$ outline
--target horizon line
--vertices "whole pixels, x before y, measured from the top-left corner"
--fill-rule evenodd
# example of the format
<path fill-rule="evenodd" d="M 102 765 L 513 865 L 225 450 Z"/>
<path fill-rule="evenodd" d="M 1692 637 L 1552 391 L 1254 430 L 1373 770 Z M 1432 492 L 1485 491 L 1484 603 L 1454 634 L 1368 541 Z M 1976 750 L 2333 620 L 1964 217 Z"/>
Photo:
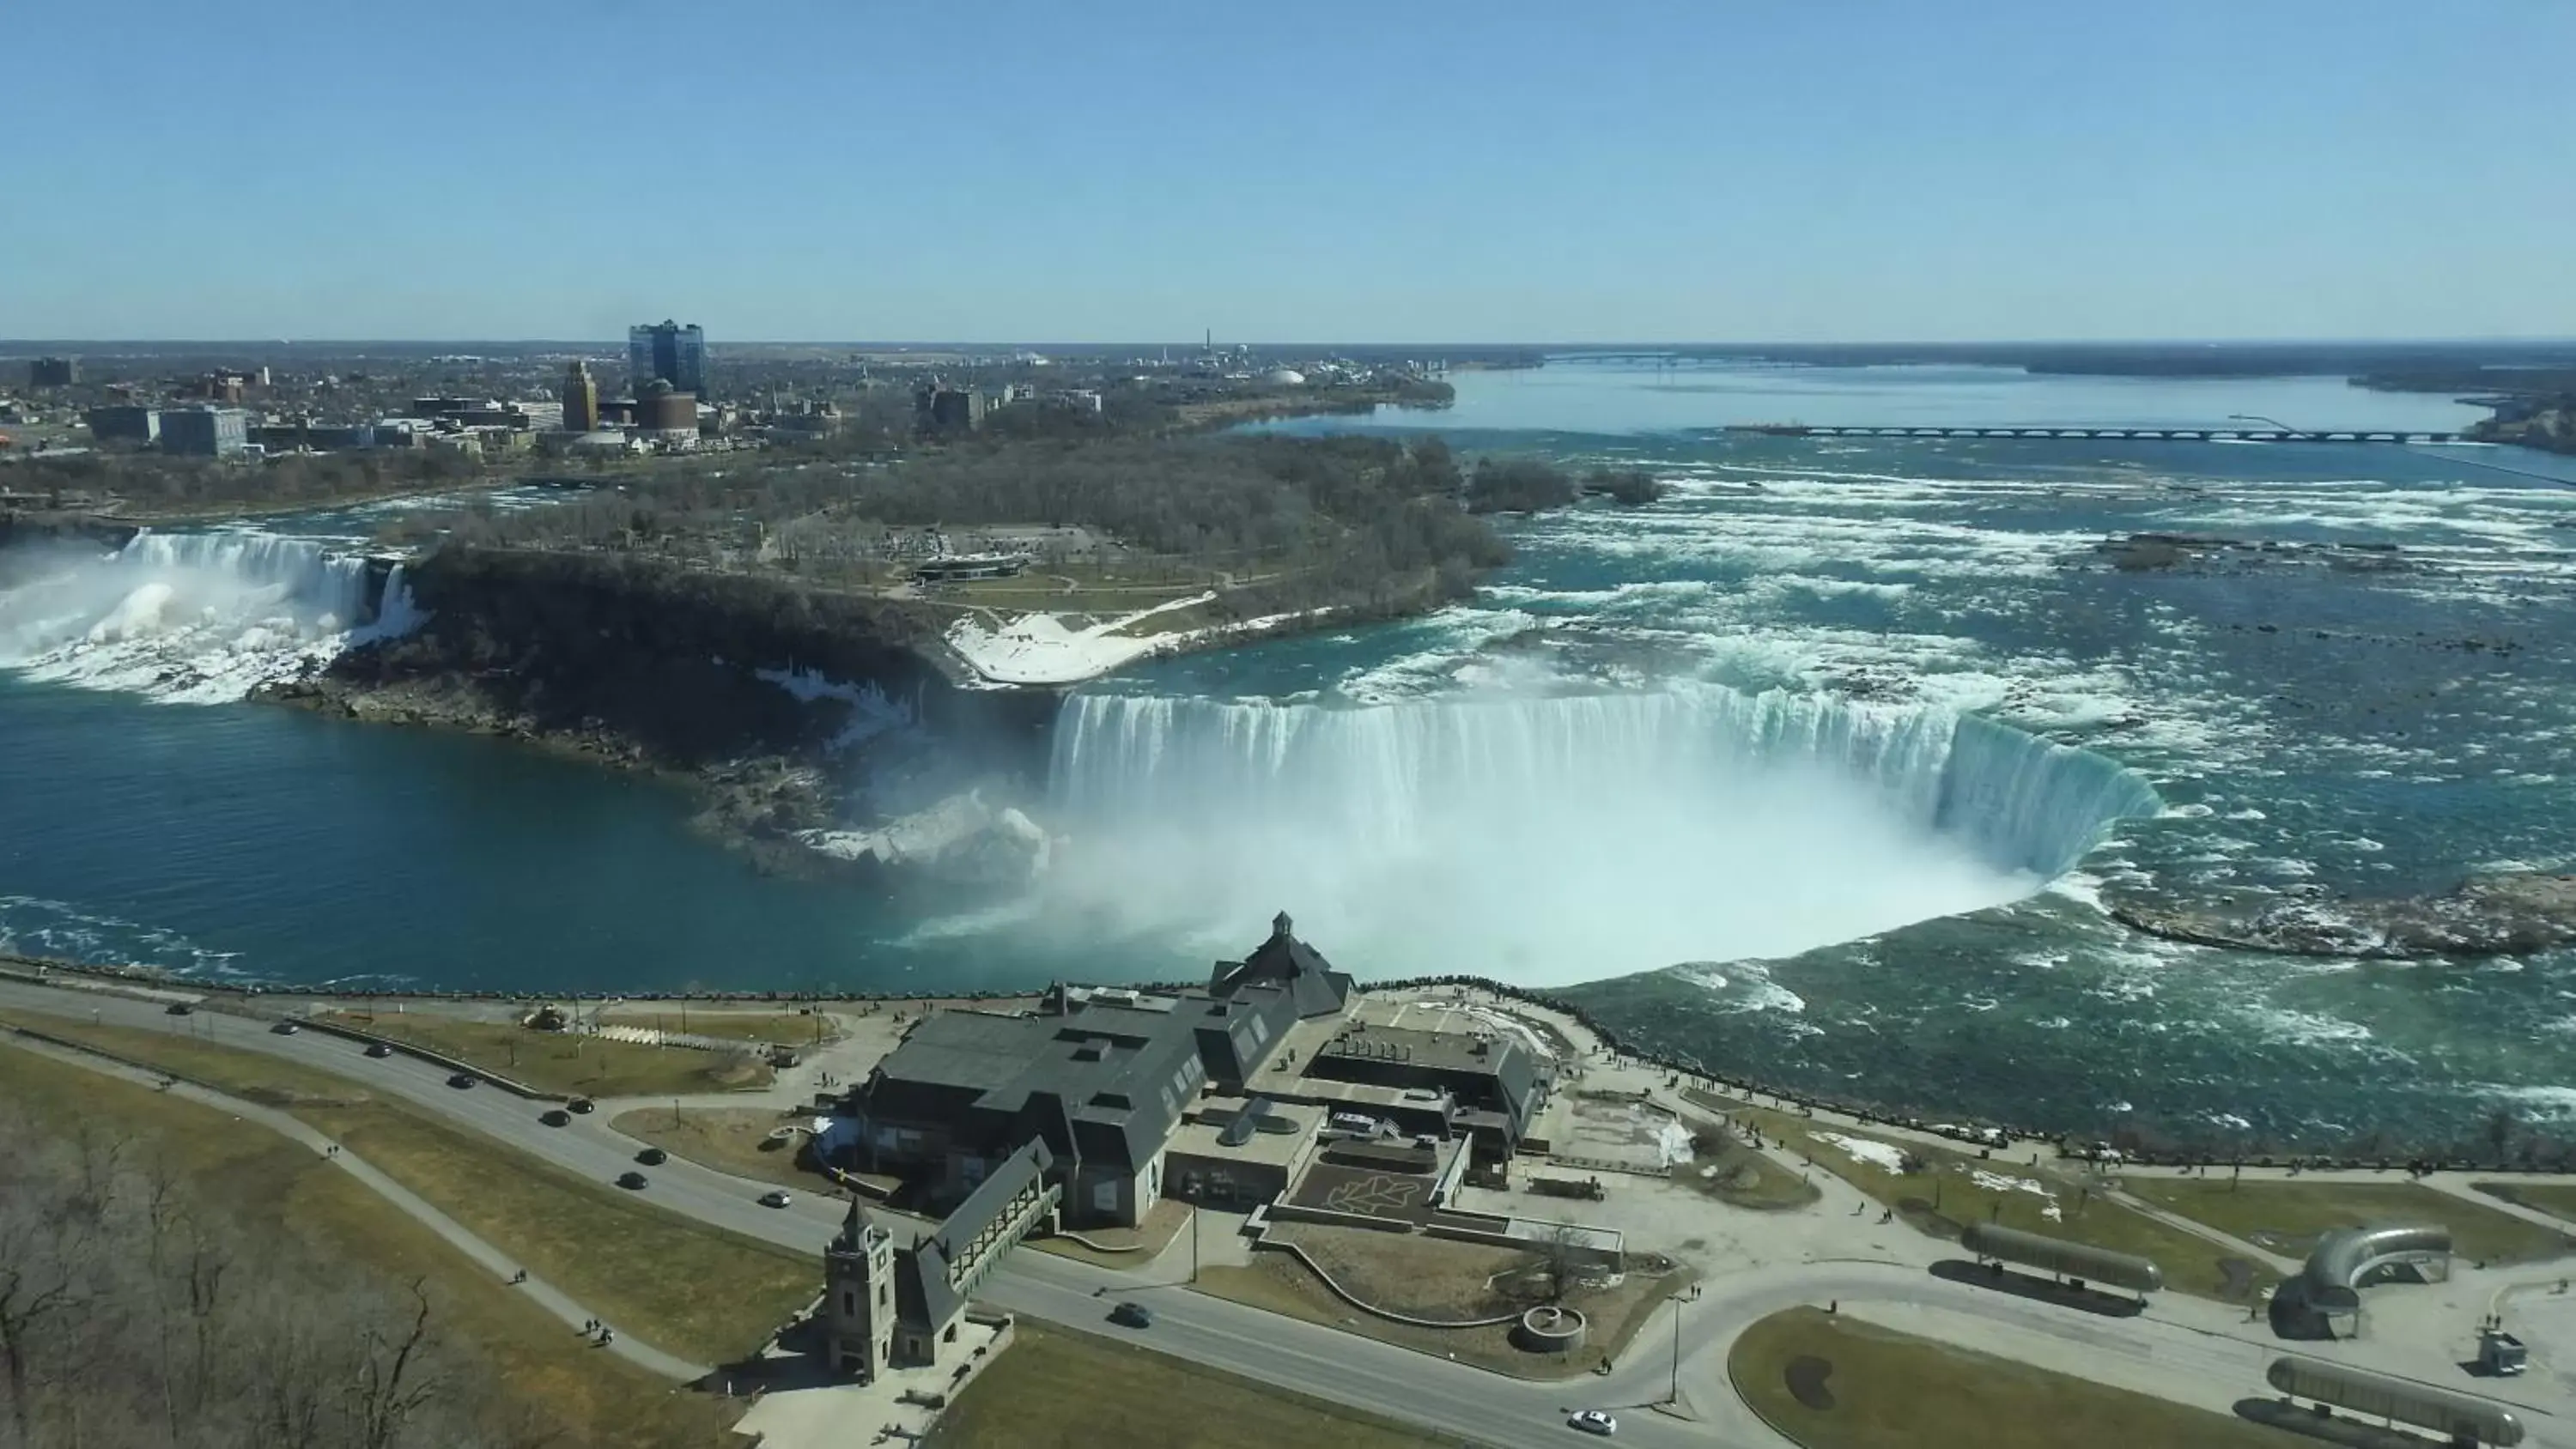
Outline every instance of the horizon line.
<path fill-rule="evenodd" d="M 2459 346 L 2576 347 L 2576 335 L 2507 335 L 2477 336 L 2353 336 L 2058 338 L 1759 340 L 1524 339 L 1511 341 L 1316 339 L 1232 339 L 1224 347 L 1602 351 L 1774 350 L 1938 348 L 2223 348 Z M 400 345 L 405 346 L 624 347 L 616 338 L 458 336 L 158 337 L 154 336 L 0 338 L 0 356 L 18 348 Z M 814 347 L 860 350 L 1077 349 L 1204 347 L 1202 339 L 744 339 L 708 342 L 709 348 Z"/>

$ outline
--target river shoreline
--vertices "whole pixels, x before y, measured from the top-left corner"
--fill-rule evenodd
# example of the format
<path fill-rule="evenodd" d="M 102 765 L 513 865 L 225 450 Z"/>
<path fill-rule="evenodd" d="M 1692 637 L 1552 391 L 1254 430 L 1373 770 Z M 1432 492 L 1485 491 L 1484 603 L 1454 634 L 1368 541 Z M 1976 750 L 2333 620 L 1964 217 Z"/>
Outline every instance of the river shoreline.
<path fill-rule="evenodd" d="M 2051 1128 L 1940 1115 L 1937 1105 L 1895 1109 L 1807 1093 L 1714 1072 L 1696 1060 L 1640 1048 L 1580 1004 L 1552 994 L 1475 976 L 1443 975 L 1362 982 L 1361 990 L 1390 991 L 1453 988 L 1563 1014 L 1594 1034 L 1614 1056 L 1667 1072 L 1673 1084 L 1738 1097 L 1750 1104 L 1850 1120 L 1854 1124 L 1931 1134 L 1989 1151 L 2010 1152 L 2017 1144 L 2050 1143 L 2063 1156 L 2121 1165 L 2191 1169 L 2244 1167 L 2334 1170 L 2470 1171 L 2506 1176 L 2559 1170 L 2501 1156 L 2482 1161 L 2453 1143 L 2384 1148 L 2370 1153 L 2280 1150 L 2231 1143 L 2227 1149 L 2102 1141 L 2109 1129 Z M 714 992 L 546 993 L 388 989 L 357 994 L 316 991 L 285 983 L 209 982 L 157 968 L 74 962 L 0 951 L 0 975 L 47 985 L 135 991 L 255 1014 L 254 1001 L 276 1011 L 294 1003 L 477 1002 L 541 1003 L 568 1000 L 724 1005 L 887 1006 L 939 1003 L 978 1004 L 1029 1000 L 1029 990 L 887 992 L 729 991 Z M 1192 982 L 1119 983 L 1144 991 L 1177 992 L 1195 988 Z"/>

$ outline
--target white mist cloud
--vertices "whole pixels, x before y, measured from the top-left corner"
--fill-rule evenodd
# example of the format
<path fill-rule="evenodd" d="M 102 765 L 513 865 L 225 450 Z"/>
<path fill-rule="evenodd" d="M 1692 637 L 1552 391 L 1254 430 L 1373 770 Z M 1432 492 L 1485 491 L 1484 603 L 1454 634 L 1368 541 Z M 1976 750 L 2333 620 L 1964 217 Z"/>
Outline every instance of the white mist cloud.
<path fill-rule="evenodd" d="M 1182 938 L 1233 955 L 1251 927 L 1283 907 L 1344 966 L 1375 976 L 1466 971 L 1531 984 L 1560 984 L 1696 961 L 1778 956 L 2023 897 L 2044 883 L 2009 835 L 1941 828 L 1953 717 L 1937 711 L 1876 709 L 1805 696 L 1693 688 L 1623 695 L 1492 692 L 1366 708 L 1100 696 L 1076 700 L 1060 724 L 1049 826 L 1062 834 L 1041 917 L 1140 938 Z"/>

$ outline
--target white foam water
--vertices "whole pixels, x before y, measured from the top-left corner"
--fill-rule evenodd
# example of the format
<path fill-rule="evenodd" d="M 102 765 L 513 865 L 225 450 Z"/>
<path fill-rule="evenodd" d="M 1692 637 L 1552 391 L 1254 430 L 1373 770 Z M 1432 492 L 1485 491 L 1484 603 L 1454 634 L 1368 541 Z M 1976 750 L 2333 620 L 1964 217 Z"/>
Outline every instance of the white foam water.
<path fill-rule="evenodd" d="M 390 569 L 377 607 L 370 608 L 368 560 L 310 540 L 247 532 L 161 534 L 146 530 L 112 553 L 57 551 L 24 572 L 33 576 L 0 592 L 0 665 L 37 680 L 87 688 L 133 692 L 167 702 L 205 704 L 237 701 L 259 686 L 326 663 L 353 643 L 407 633 L 422 621 L 399 564 Z"/>
<path fill-rule="evenodd" d="M 1379 976 L 1463 972 L 1536 984 L 1590 979 L 1688 962 L 1770 958 L 2025 897 L 2080 858 L 2114 819 L 2152 813 L 2160 802 L 2143 780 L 2106 759 L 1943 710 L 1862 706 L 1810 694 L 1679 687 L 1620 694 L 1467 693 L 1365 708 L 1095 694 L 1068 699 L 1057 725 L 1047 821 L 1065 837 L 1046 888 L 1135 929 L 1225 940 L 1242 919 L 1293 902 L 1331 921 L 1345 954 Z"/>

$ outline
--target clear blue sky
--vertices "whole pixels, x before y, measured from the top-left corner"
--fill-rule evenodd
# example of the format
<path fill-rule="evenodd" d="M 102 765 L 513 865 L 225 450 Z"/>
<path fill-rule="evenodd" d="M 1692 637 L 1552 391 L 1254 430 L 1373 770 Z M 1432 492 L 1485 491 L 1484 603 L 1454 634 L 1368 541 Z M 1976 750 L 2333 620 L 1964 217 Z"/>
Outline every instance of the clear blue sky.
<path fill-rule="evenodd" d="M 705 3 L 37 2 L 13 8 L 0 48 L 11 144 L 0 166 L 0 337 L 597 338 L 670 314 L 724 339 L 1237 340 L 1798 340 L 2576 335 L 2576 4 L 2563 0 L 2156 0 L 1766 0 L 1293 0 Z"/>

